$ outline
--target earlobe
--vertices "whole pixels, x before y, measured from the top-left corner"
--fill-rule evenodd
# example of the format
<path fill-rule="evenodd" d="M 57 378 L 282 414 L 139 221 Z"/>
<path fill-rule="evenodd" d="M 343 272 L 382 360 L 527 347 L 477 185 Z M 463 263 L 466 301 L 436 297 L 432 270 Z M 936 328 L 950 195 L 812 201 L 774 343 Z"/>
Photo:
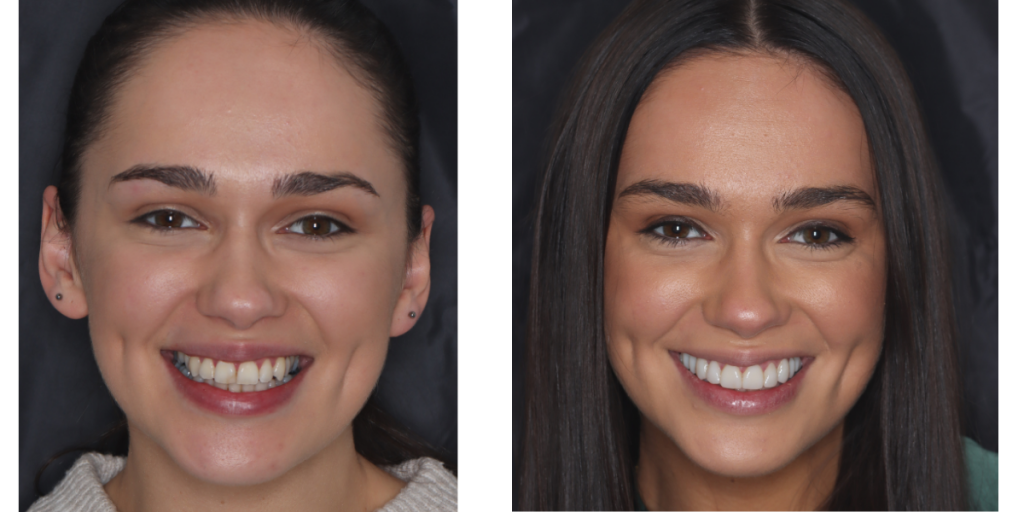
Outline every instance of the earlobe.
<path fill-rule="evenodd" d="M 422 227 L 420 235 L 412 244 L 403 287 L 401 294 L 394 310 L 390 336 L 394 337 L 406 333 L 413 327 L 424 308 L 430 291 L 430 261 L 429 250 L 430 238 L 434 216 L 434 210 L 429 206 L 423 206 L 422 219 Z"/>
<path fill-rule="evenodd" d="M 69 232 L 62 227 L 63 223 L 56 187 L 50 186 L 44 191 L 39 266 L 40 279 L 44 290 L 51 303 L 56 309 L 69 318 L 78 319 L 87 316 L 88 310 L 79 274 L 72 256 L 72 240 Z"/>

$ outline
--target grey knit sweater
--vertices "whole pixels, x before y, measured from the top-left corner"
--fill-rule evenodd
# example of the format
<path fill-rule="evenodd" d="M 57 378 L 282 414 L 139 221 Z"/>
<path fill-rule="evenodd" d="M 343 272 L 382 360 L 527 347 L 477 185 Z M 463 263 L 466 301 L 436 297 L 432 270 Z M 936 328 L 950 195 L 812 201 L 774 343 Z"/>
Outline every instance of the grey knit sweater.
<path fill-rule="evenodd" d="M 39 499 L 29 508 L 28 512 L 117 512 L 102 486 L 123 470 L 125 458 L 93 453 L 87 453 L 78 459 L 58 486 L 48 495 Z M 394 499 L 389 502 L 380 510 L 384 512 L 447 512 L 457 510 L 457 482 L 455 477 L 444 468 L 440 462 L 430 458 L 419 458 L 398 465 L 382 468 L 407 484 Z"/>

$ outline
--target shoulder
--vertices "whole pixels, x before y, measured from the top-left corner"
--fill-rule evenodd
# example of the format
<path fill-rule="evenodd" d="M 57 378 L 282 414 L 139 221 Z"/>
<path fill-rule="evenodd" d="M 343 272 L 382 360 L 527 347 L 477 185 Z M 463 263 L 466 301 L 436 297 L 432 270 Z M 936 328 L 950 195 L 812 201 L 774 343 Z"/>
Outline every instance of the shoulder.
<path fill-rule="evenodd" d="M 29 508 L 28 512 L 55 512 L 70 511 L 93 512 L 117 512 L 102 486 L 123 469 L 125 458 L 95 453 L 86 453 L 79 458 L 68 471 L 63 479 L 51 493 L 39 499 Z"/>
<path fill-rule="evenodd" d="M 973 440 L 965 437 L 964 442 L 964 456 L 967 473 L 972 509 L 977 510 L 998 510 L 998 454 L 984 449 Z"/>
<path fill-rule="evenodd" d="M 407 461 L 397 465 L 382 468 L 387 472 L 406 482 L 406 485 L 395 498 L 386 504 L 381 510 L 385 512 L 403 512 L 410 511 L 440 512 L 457 510 L 457 478 L 443 467 L 441 462 L 431 458 L 426 457 Z"/>

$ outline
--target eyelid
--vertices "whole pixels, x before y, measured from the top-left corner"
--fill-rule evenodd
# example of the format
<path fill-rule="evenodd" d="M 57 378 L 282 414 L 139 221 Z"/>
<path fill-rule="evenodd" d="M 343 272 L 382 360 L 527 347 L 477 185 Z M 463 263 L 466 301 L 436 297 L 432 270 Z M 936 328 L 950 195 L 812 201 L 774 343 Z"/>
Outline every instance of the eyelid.
<path fill-rule="evenodd" d="M 314 239 L 325 239 L 346 234 L 355 233 L 355 230 L 348 224 L 340 220 L 333 216 L 322 213 L 310 213 L 297 218 L 286 223 L 281 229 L 284 233 L 293 234 Z M 308 234 L 293 230 L 290 228 L 312 217 L 318 217 L 324 219 L 332 225 L 338 228 L 324 235 Z"/>
<path fill-rule="evenodd" d="M 190 215 L 177 208 L 169 207 L 160 207 L 148 211 L 134 218 L 130 222 L 134 224 L 138 224 L 158 231 L 165 232 L 178 230 L 201 229 L 206 229 L 205 224 L 192 215 Z M 168 227 L 160 226 L 148 220 L 156 215 L 165 212 L 173 213 L 180 216 L 196 224 L 196 226 L 180 227 Z"/>
<path fill-rule="evenodd" d="M 660 218 L 647 224 L 644 228 L 640 230 L 640 234 L 650 236 L 660 242 L 672 244 L 683 244 L 709 237 L 709 230 L 700 223 L 692 218 L 681 216 L 671 216 Z M 663 235 L 655 232 L 655 230 L 666 225 L 673 223 L 687 225 L 704 236 L 701 238 L 694 237 L 692 238 L 679 238 Z"/>

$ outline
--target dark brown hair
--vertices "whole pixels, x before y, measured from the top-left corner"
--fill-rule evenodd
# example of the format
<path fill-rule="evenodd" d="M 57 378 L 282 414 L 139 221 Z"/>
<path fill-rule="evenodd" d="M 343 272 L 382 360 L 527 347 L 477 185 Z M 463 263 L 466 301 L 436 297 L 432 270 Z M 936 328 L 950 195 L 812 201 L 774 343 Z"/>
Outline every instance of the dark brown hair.
<path fill-rule="evenodd" d="M 908 77 L 888 43 L 863 15 L 840 0 L 635 0 L 597 39 L 578 66 L 553 127 L 550 156 L 538 186 L 533 262 L 530 285 L 525 370 L 525 414 L 518 475 L 519 506 L 525 509 L 629 510 L 634 508 L 633 468 L 637 460 L 639 414 L 612 372 L 605 349 L 603 264 L 605 239 L 622 146 L 633 112 L 648 86 L 664 69 L 698 52 L 753 51 L 807 59 L 850 96 L 861 113 L 870 147 L 886 239 L 888 269 L 882 354 L 868 386 L 845 419 L 838 477 L 833 493 L 821 507 L 833 509 L 962 509 L 967 506 L 961 435 L 959 372 L 956 364 L 946 229 L 938 174 Z"/>
<path fill-rule="evenodd" d="M 252 20 L 274 23 L 299 31 L 329 51 L 374 95 L 380 106 L 381 122 L 392 148 L 404 164 L 407 187 L 406 211 L 408 236 L 411 241 L 420 235 L 422 219 L 419 192 L 419 120 L 412 79 L 394 38 L 382 22 L 356 0 L 128 0 L 108 16 L 86 47 L 71 89 L 57 187 L 65 227 L 73 230 L 81 188 L 82 158 L 87 149 L 101 137 L 120 89 L 154 47 L 203 23 Z M 423 456 L 444 460 L 447 467 L 454 471 L 454 463 L 406 429 L 379 407 L 372 396 L 352 423 L 356 451 L 376 465 L 391 465 Z M 53 461 L 67 454 L 90 449 L 118 454 L 127 452 L 127 432 L 123 418 L 93 446 L 69 448 L 54 456 L 37 472 L 36 487 L 38 493 L 40 476 Z"/>

